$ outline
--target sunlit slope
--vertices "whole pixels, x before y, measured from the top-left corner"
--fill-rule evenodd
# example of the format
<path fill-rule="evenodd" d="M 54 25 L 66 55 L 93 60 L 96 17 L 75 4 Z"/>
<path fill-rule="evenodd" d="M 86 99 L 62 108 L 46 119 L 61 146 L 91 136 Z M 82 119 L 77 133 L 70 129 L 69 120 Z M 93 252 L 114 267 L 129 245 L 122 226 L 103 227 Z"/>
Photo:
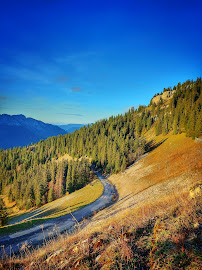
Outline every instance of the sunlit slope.
<path fill-rule="evenodd" d="M 145 135 L 147 140 L 153 148 L 147 155 L 125 171 L 116 175 L 112 175 L 110 179 L 117 187 L 119 194 L 119 200 L 114 204 L 100 211 L 87 222 L 75 234 L 61 237 L 44 244 L 41 248 L 30 253 L 25 258 L 21 256 L 20 263 L 27 269 L 34 265 L 36 269 L 89 269 L 93 267 L 101 269 L 123 269 L 170 269 L 200 269 L 201 262 L 199 253 L 201 216 L 200 207 L 200 189 L 202 160 L 201 152 L 202 144 L 189 138 L 183 134 L 162 136 L 155 137 L 151 131 Z M 14 265 L 19 265 L 19 259 L 13 259 Z M 4 268 L 12 263 L 5 261 Z"/>
<path fill-rule="evenodd" d="M 176 180 L 176 189 L 182 186 L 186 186 L 191 185 L 195 182 L 200 181 L 202 164 L 202 144 L 198 142 L 186 137 L 185 134 L 172 135 L 170 134 L 166 136 L 161 135 L 157 136 L 153 135 L 152 131 L 146 134 L 146 139 L 154 148 L 146 157 L 140 160 L 124 172 L 110 177 L 111 182 L 116 185 L 119 195 L 119 200 L 127 196 L 133 196 L 146 190 L 149 188 L 155 189 L 157 184 L 160 185 L 169 185 L 170 181 L 174 181 L 172 187 L 173 190 Z M 171 192 L 170 187 L 167 187 L 167 191 Z"/>
<path fill-rule="evenodd" d="M 75 211 L 91 203 L 101 196 L 103 192 L 103 186 L 99 179 L 97 179 L 92 182 L 83 188 L 70 194 L 63 197 L 45 205 L 39 208 L 17 216 L 10 219 L 8 224 L 13 224 L 15 225 L 5 226 L 0 229 L 1 234 L 5 232 L 6 233 L 13 232 L 17 230 L 23 229 L 37 224 L 42 223 L 46 220 L 51 218 L 55 218 Z M 23 223 L 21 225 L 13 223 Z"/>
<path fill-rule="evenodd" d="M 114 204 L 96 214 L 88 222 L 84 221 L 85 226 L 72 235 L 65 236 L 50 242 L 21 260 L 22 265 L 28 268 L 34 265 L 38 269 L 88 269 L 92 268 L 101 269 L 190 269 L 201 269 L 201 262 L 199 250 L 200 244 L 200 232 L 201 216 L 200 212 L 201 176 L 201 150 L 202 144 L 187 137 L 183 134 L 174 136 L 170 134 L 165 137 L 161 136 L 155 137 L 151 131 L 145 135 L 153 148 L 147 155 L 125 171 L 116 175 L 112 175 L 110 179 L 117 187 L 119 194 L 119 200 Z M 19 260 L 15 260 L 15 264 L 19 263 Z"/>

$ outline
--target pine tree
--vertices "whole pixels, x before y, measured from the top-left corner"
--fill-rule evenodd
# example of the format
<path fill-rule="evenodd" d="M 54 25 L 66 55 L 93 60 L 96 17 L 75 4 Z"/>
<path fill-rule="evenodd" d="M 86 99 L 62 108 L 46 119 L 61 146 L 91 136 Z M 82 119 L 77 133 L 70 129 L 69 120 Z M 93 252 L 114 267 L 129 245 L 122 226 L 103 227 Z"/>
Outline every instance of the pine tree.
<path fill-rule="evenodd" d="M 126 161 L 126 157 L 124 156 L 121 167 L 121 170 L 122 172 L 126 169 L 127 165 Z"/>
<path fill-rule="evenodd" d="M 120 162 L 120 156 L 119 152 L 116 153 L 115 164 L 115 170 L 114 168 L 115 173 L 118 173 L 119 172 L 121 167 Z"/>
<path fill-rule="evenodd" d="M 53 187 L 51 187 L 48 192 L 48 202 L 52 202 L 54 199 L 54 192 Z"/>
<path fill-rule="evenodd" d="M 202 114 L 200 113 L 197 118 L 195 126 L 195 130 L 194 135 L 196 137 L 198 137 L 202 135 Z"/>
<path fill-rule="evenodd" d="M 66 192 L 67 192 L 71 193 L 73 189 L 72 184 L 72 163 L 70 163 L 68 167 L 68 169 L 66 179 Z"/>
<path fill-rule="evenodd" d="M 0 227 L 5 225 L 7 221 L 8 216 L 6 208 L 2 198 L 0 198 Z"/>

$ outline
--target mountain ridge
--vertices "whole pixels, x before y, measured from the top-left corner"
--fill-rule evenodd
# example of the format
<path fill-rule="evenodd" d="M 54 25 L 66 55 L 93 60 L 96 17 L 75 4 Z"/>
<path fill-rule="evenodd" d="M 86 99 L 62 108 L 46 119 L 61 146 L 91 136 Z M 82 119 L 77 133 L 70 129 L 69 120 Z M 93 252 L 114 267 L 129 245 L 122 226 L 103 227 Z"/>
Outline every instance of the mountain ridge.
<path fill-rule="evenodd" d="M 86 124 L 65 124 L 63 125 L 58 125 L 58 126 L 66 131 L 68 132 L 66 133 L 71 133 L 75 131 L 76 130 L 80 129 L 82 127 L 88 125 Z"/>
<path fill-rule="evenodd" d="M 23 114 L 17 115 L 0 114 L 0 147 L 6 149 L 20 146 L 24 146 L 28 144 L 34 143 L 43 139 L 53 136 L 62 135 L 66 134 L 66 131 L 59 127 L 51 124 L 48 124 L 30 117 L 26 117 Z"/>

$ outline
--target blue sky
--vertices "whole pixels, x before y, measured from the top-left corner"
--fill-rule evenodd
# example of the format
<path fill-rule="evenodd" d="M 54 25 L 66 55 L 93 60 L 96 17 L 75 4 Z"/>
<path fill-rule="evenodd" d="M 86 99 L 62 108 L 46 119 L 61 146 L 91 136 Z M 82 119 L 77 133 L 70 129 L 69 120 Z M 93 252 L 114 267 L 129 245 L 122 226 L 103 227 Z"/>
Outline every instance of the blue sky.
<path fill-rule="evenodd" d="M 6 0 L 0 0 L 0 113 L 15 114 L 21 114 L 51 123 L 90 123 L 114 115 L 124 113 L 130 106 L 147 105 L 154 94 L 162 91 L 164 87 L 173 86 L 188 79 L 195 79 L 201 76 L 202 66 L 201 46 L 202 42 L 202 30 L 201 1 L 164 1 L 106 0 L 64 0 L 19 1 Z"/>

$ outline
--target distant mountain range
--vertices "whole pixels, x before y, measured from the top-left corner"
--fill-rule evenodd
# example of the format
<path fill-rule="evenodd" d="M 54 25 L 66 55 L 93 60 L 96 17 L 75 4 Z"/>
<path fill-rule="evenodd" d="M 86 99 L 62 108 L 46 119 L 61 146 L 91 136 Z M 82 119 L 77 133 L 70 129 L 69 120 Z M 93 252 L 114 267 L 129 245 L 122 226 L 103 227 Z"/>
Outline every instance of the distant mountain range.
<path fill-rule="evenodd" d="M 67 133 L 71 133 L 75 131 L 76 130 L 80 129 L 82 127 L 86 125 L 83 124 L 68 124 L 64 125 L 59 125 L 60 128 L 64 129 Z"/>
<path fill-rule="evenodd" d="M 15 147 L 20 146 L 25 146 L 29 144 L 34 143 L 52 136 L 56 136 L 60 134 L 66 134 L 67 132 L 62 128 L 55 125 L 45 123 L 41 121 L 31 118 L 27 118 L 23 115 L 12 115 L 2 114 L 0 117 L 0 148 L 6 149 Z"/>

